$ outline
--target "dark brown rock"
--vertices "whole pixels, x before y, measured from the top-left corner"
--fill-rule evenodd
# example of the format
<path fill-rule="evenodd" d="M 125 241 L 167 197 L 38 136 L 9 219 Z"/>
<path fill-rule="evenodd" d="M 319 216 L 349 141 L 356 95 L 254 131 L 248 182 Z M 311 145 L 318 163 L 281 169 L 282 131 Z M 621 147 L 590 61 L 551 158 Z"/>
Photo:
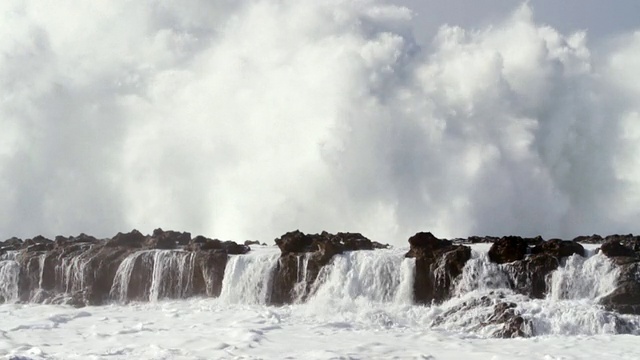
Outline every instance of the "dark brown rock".
<path fill-rule="evenodd" d="M 547 285 L 547 280 L 551 273 L 557 269 L 559 265 L 559 259 L 551 254 L 540 253 L 529 257 L 524 260 L 513 262 L 514 263 L 505 264 L 505 268 L 509 275 L 511 282 L 511 288 L 517 292 L 535 298 L 543 299 L 548 292 Z"/>
<path fill-rule="evenodd" d="M 529 334 L 526 330 L 530 327 L 527 321 L 521 316 L 516 313 L 516 303 L 511 303 L 500 302 L 494 306 L 494 314 L 486 321 L 490 324 L 500 324 L 504 327 L 493 334 L 494 337 L 505 338 L 527 337 Z"/>
<path fill-rule="evenodd" d="M 525 239 L 515 236 L 505 236 L 494 242 L 489 251 L 488 254 L 490 261 L 498 264 L 502 264 L 522 260 L 524 259 L 529 250 L 529 244 Z"/>
<path fill-rule="evenodd" d="M 342 233 L 332 234 L 325 232 L 318 234 L 305 234 L 298 230 L 284 234 L 275 240 L 276 245 L 281 249 L 281 255 L 273 275 L 272 286 L 269 303 L 276 305 L 291 303 L 298 299 L 304 299 L 308 297 L 321 269 L 332 261 L 333 257 L 348 251 L 371 250 L 389 246 L 373 242 L 359 233 Z M 303 284 L 301 279 L 306 279 Z"/>
<path fill-rule="evenodd" d="M 573 241 L 581 243 L 590 244 L 600 244 L 604 242 L 604 240 L 600 235 L 594 234 L 593 235 L 587 236 L 579 236 L 574 238 Z"/>
<path fill-rule="evenodd" d="M 624 314 L 631 314 L 640 315 L 640 263 L 637 262 L 621 266 L 620 267 L 620 275 L 618 279 L 618 283 L 616 289 L 611 293 L 603 297 L 600 301 L 607 309 Z"/>
<path fill-rule="evenodd" d="M 191 234 L 188 232 L 164 231 L 160 228 L 155 229 L 150 239 L 147 241 L 148 247 L 156 249 L 174 249 L 178 246 L 184 246 L 189 244 L 191 240 Z"/>
<path fill-rule="evenodd" d="M 289 232 L 274 240 L 276 244 L 280 249 L 282 254 L 295 253 L 299 253 L 312 252 L 316 250 L 313 246 L 315 237 L 310 235 L 306 235 L 298 230 Z"/>
<path fill-rule="evenodd" d="M 605 242 L 615 241 L 618 242 L 624 246 L 629 248 L 635 252 L 640 252 L 640 236 L 634 236 L 633 234 L 623 235 L 614 234 L 608 236 L 604 238 Z"/>
<path fill-rule="evenodd" d="M 106 241 L 105 246 L 108 247 L 118 247 L 137 248 L 141 248 L 144 246 L 147 239 L 144 235 L 135 229 L 128 233 L 119 233 L 112 238 Z"/>
<path fill-rule="evenodd" d="M 2 247 L 8 250 L 17 250 L 21 248 L 23 241 L 20 239 L 16 237 L 12 237 L 0 243 L 0 247 Z"/>
<path fill-rule="evenodd" d="M 623 245 L 618 240 L 612 239 L 603 244 L 600 248 L 601 252 L 608 257 L 612 258 L 617 257 L 626 257 L 635 258 L 639 256 L 633 249 Z"/>
<path fill-rule="evenodd" d="M 438 239 L 432 234 L 428 232 L 422 232 L 416 234 L 409 239 L 410 247 L 409 252 L 404 256 L 416 259 L 414 286 L 414 300 L 418 303 L 424 304 L 439 303 L 449 298 L 451 295 L 453 281 L 461 274 L 464 266 L 471 256 L 471 248 L 461 245 L 453 245 L 451 241 Z"/>
<path fill-rule="evenodd" d="M 242 244 L 238 244 L 232 241 L 223 241 L 216 239 L 210 239 L 203 236 L 196 236 L 191 242 L 186 249 L 192 251 L 210 251 L 223 253 L 231 255 L 236 255 L 245 254 L 250 251 L 250 247 Z"/>
<path fill-rule="evenodd" d="M 574 241 L 568 241 L 557 239 L 550 239 L 552 240 L 545 241 L 531 249 L 531 254 L 540 254 L 545 253 L 554 256 L 558 259 L 571 256 L 575 254 L 585 257 L 585 252 L 583 246 L 578 243 Z"/>

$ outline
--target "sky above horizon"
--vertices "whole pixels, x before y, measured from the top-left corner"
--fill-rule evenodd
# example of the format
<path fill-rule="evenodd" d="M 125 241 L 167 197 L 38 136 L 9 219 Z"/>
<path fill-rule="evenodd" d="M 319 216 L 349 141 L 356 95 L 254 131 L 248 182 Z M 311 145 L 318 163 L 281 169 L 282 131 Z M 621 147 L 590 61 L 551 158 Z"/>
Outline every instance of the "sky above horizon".
<path fill-rule="evenodd" d="M 522 2 L 510 0 L 478 0 L 474 1 L 462 0 L 390 0 L 389 2 L 410 8 L 414 13 L 413 23 L 416 37 L 420 40 L 427 40 L 433 37 L 441 25 L 446 24 L 465 27 L 482 28 L 506 17 L 521 4 L 526 3 L 533 9 L 536 21 L 543 24 L 547 24 L 563 33 L 568 33 L 585 30 L 589 39 L 596 43 L 621 33 L 638 30 L 639 25 L 640 1 L 628 0 L 603 1 L 599 0 L 531 0 Z"/>
<path fill-rule="evenodd" d="M 381 242 L 402 244 L 417 231 L 430 231 L 440 237 L 511 234 L 570 238 L 580 234 L 638 232 L 640 213 L 640 41 L 639 1 L 540 1 L 294 0 L 187 0 L 183 1 L 127 0 L 36 2 L 5 0 L 0 7 L 0 87 L 0 237 L 90 233 L 101 237 L 136 228 L 147 234 L 157 227 L 191 232 L 224 239 L 269 241 L 288 231 L 355 231 Z"/>

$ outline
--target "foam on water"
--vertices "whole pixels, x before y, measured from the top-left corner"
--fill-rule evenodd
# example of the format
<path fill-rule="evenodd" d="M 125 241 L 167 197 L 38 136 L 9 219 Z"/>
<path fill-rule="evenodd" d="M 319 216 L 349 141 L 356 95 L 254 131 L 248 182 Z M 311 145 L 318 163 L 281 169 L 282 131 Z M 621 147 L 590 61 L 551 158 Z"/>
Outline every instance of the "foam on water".
<path fill-rule="evenodd" d="M 149 233 L 158 224 L 222 238 L 275 238 L 285 229 L 299 228 L 307 232 L 354 229 L 399 245 L 417 230 L 428 229 L 443 238 L 479 234 L 510 234 L 572 237 L 579 233 L 637 231 L 639 191 L 639 82 L 640 37 L 632 31 L 601 48 L 590 43 L 586 32 L 565 33 L 536 21 L 533 5 L 515 5 L 511 16 L 471 29 L 445 24 L 424 43 L 417 42 L 411 24 L 412 10 L 382 0 L 280 1 L 209 1 L 170 2 L 114 0 L 103 3 L 99 10 L 63 0 L 54 9 L 45 2 L 3 1 L 1 6 L 0 57 L 0 92 L 6 95 L 0 103 L 0 230 L 22 237 L 88 231 L 103 237 L 132 226 Z"/>
<path fill-rule="evenodd" d="M 286 349 L 295 358 L 334 358 L 349 354 L 356 358 L 384 357 L 454 359 L 463 355 L 470 359 L 541 359 L 579 358 L 587 348 L 591 355 L 598 353 L 598 346 L 616 344 L 625 348 L 607 350 L 600 353 L 614 359 L 631 359 L 640 352 L 627 346 L 636 340 L 617 334 L 622 330 L 638 334 L 640 317 L 612 314 L 597 304 L 598 299 L 614 288 L 618 269 L 603 255 L 567 258 L 549 278 L 550 291 L 546 299 L 531 299 L 508 290 L 509 274 L 507 267 L 489 263 L 484 245 L 474 246 L 471 259 L 456 282 L 453 298 L 439 305 L 419 306 L 412 304 L 415 261 L 403 257 L 407 249 L 349 252 L 336 256 L 320 273 L 308 296 L 291 305 L 276 307 L 265 306 L 269 299 L 272 274 L 279 261 L 279 250 L 275 248 L 258 248 L 246 255 L 230 256 L 226 266 L 221 295 L 217 298 L 166 301 L 167 297 L 189 297 L 189 276 L 195 264 L 188 252 L 161 250 L 135 252 L 122 262 L 112 292 L 115 299 L 126 303 L 130 281 L 136 281 L 136 263 L 147 262 L 150 286 L 143 296 L 151 302 L 92 307 L 82 311 L 44 305 L 0 305 L 0 315 L 5 319 L 0 326 L 0 356 L 24 356 L 30 359 L 81 358 L 71 353 L 98 358 L 161 358 L 192 359 L 198 356 L 224 358 L 243 356 L 278 358 L 282 356 L 282 343 L 292 344 Z M 502 326 L 488 322 L 498 301 L 516 303 L 514 311 L 528 321 L 525 333 L 536 335 L 536 340 L 522 339 L 507 343 L 488 339 Z M 64 348 L 51 344 L 50 338 L 72 336 L 75 332 L 84 333 L 92 345 L 71 341 Z M 306 286 L 309 255 L 301 255 L 298 260 L 297 287 Z M 9 279 L 20 270 L 15 261 L 3 259 L 0 263 L 0 279 Z M 16 297 L 17 289 L 4 286 L 0 291 L 6 298 Z M 0 284 L 17 284 L 16 278 Z M 572 351 L 565 344 L 579 346 Z"/>

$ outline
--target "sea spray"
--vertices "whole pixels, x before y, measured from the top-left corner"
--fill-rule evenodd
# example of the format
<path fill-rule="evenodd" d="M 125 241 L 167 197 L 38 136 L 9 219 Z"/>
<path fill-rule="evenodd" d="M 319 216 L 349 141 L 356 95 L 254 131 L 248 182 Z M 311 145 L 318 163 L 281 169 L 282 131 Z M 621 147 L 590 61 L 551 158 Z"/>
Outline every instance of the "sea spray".
<path fill-rule="evenodd" d="M 17 235 L 67 233 L 87 228 L 102 236 L 133 226 L 149 232 L 156 223 L 226 238 L 275 238 L 282 229 L 358 229 L 374 239 L 387 239 L 399 246 L 416 229 L 429 229 L 439 236 L 452 237 L 481 233 L 572 238 L 579 233 L 637 231 L 638 207 L 638 74 L 640 37 L 628 34 L 609 46 L 592 46 L 585 32 L 564 33 L 536 20 L 532 4 L 519 5 L 510 16 L 474 29 L 445 24 L 424 43 L 417 43 L 411 27 L 411 10 L 382 1 L 237 1 L 141 2 L 132 10 L 129 0 L 106 1 L 101 11 L 64 1 L 53 9 L 44 2 L 34 2 L 25 8 L 23 0 L 5 0 L 0 16 L 4 38 L 0 46 L 0 92 L 6 95 L 0 103 L 0 196 L 2 207 L 0 230 Z M 72 29 L 84 29 L 77 37 Z"/>
<path fill-rule="evenodd" d="M 277 251 L 261 251 L 254 253 L 250 253 L 246 255 L 232 256 L 229 260 L 226 267 L 221 291 L 220 300 L 226 303 L 255 304 L 268 304 L 271 288 L 271 280 L 273 272 L 277 264 L 280 253 Z"/>
<path fill-rule="evenodd" d="M 602 254 L 592 255 L 587 258 L 574 255 L 563 260 L 558 269 L 550 274 L 547 279 L 549 291 L 544 299 L 533 299 L 513 292 L 509 282 L 513 281 L 508 264 L 497 265 L 490 262 L 484 252 L 473 251 L 472 256 L 459 279 L 456 288 L 456 296 L 440 305 L 434 305 L 430 316 L 431 326 L 452 331 L 462 331 L 475 333 L 486 336 L 491 336 L 501 329 L 502 324 L 496 321 L 495 306 L 501 303 L 512 304 L 515 316 L 521 316 L 526 322 L 525 333 L 529 335 L 587 335 L 629 333 L 640 333 L 640 317 L 623 315 L 608 311 L 598 304 L 598 299 L 615 289 L 619 269 Z"/>

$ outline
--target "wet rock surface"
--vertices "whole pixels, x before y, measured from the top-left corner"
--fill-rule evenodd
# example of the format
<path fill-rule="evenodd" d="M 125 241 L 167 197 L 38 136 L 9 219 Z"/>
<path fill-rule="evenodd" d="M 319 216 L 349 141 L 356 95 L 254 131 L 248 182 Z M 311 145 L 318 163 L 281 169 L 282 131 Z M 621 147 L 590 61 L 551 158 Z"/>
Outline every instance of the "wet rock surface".
<path fill-rule="evenodd" d="M 611 293 L 602 298 L 600 301 L 606 308 L 623 314 L 631 314 L 640 315 L 640 240 L 637 236 L 629 235 L 615 235 L 606 237 L 606 241 L 600 249 L 600 252 L 611 259 L 614 263 L 618 265 L 620 273 L 616 289 Z"/>
<path fill-rule="evenodd" d="M 461 274 L 466 262 L 471 258 L 471 248 L 463 245 L 454 245 L 452 241 L 439 239 L 429 232 L 420 232 L 409 238 L 410 249 L 405 256 L 416 259 L 414 286 L 414 300 L 418 303 L 424 304 L 439 303 L 447 299 L 451 296 L 452 286 L 455 279 Z"/>
<path fill-rule="evenodd" d="M 565 258 L 575 255 L 585 257 L 585 251 L 582 245 L 574 241 L 555 239 L 545 241 L 540 238 L 523 238 L 515 236 L 507 236 L 494 241 L 488 253 L 489 260 L 494 263 L 501 264 L 503 269 L 510 280 L 510 286 L 512 290 L 530 297 L 542 299 L 548 292 L 548 280 L 551 273 L 557 269 Z"/>
<path fill-rule="evenodd" d="M 151 297 L 179 298 L 198 295 L 219 296 L 228 255 L 248 253 L 250 247 L 230 241 L 222 241 L 199 236 L 192 240 L 190 233 L 157 229 L 150 235 L 144 235 L 136 230 L 126 233 L 118 233 L 112 238 L 101 240 L 85 234 L 69 237 L 57 236 L 54 241 L 40 236 L 23 241 L 14 237 L 2 243 L 3 252 L 16 251 L 15 260 L 19 266 L 17 293 L 18 300 L 24 302 L 63 303 L 75 306 L 98 305 L 113 301 L 147 301 Z M 156 290 L 159 294 L 152 294 L 151 286 L 159 275 L 163 284 Z M 118 274 L 129 270 L 130 276 L 125 279 L 119 279 Z"/>
<path fill-rule="evenodd" d="M 321 270 L 325 266 L 331 261 L 333 257 L 348 251 L 371 250 L 383 248 L 387 248 L 388 246 L 370 240 L 359 233 L 341 233 L 333 234 L 326 232 L 318 234 L 305 234 L 297 230 L 285 234 L 275 240 L 276 245 L 280 248 L 281 254 L 274 272 L 269 304 L 280 305 L 303 300 L 309 296 Z"/>
<path fill-rule="evenodd" d="M 191 296 L 220 296 L 229 256 L 241 256 L 250 252 L 252 246 L 262 246 L 259 241 L 248 240 L 243 243 L 191 235 L 187 232 L 157 230 L 147 236 L 136 230 L 126 233 L 119 233 L 108 239 L 98 239 L 90 235 L 56 236 L 53 240 L 43 236 L 23 240 L 14 237 L 0 242 L 0 261 L 14 263 L 7 271 L 17 269 L 16 300 L 77 306 L 98 305 L 110 302 L 146 301 L 165 298 L 183 298 Z M 640 237 L 632 235 L 586 236 L 570 240 L 514 237 L 472 237 L 452 240 L 440 239 L 428 232 L 419 232 L 408 239 L 409 249 L 405 256 L 414 259 L 413 297 L 416 304 L 439 304 L 455 296 L 456 287 L 472 255 L 469 244 L 492 243 L 485 260 L 500 273 L 499 286 L 530 298 L 543 299 L 549 294 L 550 276 L 572 256 L 587 256 L 581 243 L 601 244 L 600 254 L 609 258 L 619 271 L 616 289 L 599 299 L 605 310 L 620 314 L 640 314 Z M 278 305 L 304 301 L 315 292 L 335 257 L 353 251 L 370 251 L 389 247 L 373 241 L 358 233 L 339 232 L 335 233 L 306 234 L 296 230 L 282 235 L 274 241 L 281 253 L 268 276 L 267 304 Z M 479 298 L 465 303 L 454 311 L 464 311 L 480 306 L 484 309 L 483 325 L 498 329 L 491 334 L 496 337 L 519 337 L 531 335 L 530 321 L 520 315 L 514 303 Z M 619 332 L 631 332 L 621 317 L 616 326 Z M 7 301 L 7 294 L 0 293 L 0 302 Z M 440 316 L 455 316 L 447 313 Z"/>

